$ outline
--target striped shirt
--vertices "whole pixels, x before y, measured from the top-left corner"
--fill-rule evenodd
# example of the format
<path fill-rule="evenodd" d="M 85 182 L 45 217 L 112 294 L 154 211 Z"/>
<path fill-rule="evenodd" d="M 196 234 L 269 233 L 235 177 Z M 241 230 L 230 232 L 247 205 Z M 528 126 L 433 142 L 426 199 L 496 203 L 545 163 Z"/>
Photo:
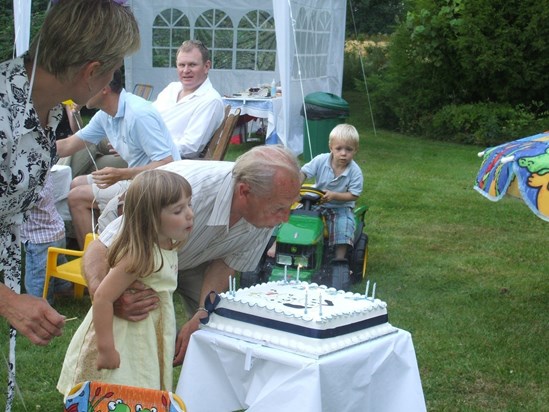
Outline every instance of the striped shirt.
<path fill-rule="evenodd" d="M 62 239 L 65 235 L 65 228 L 63 220 L 55 207 L 55 203 L 52 176 L 50 171 L 47 175 L 43 188 L 39 195 L 39 199 L 33 208 L 30 209 L 21 227 L 21 239 L 23 242 L 28 241 L 34 244 L 50 243 Z"/>
<path fill-rule="evenodd" d="M 194 225 L 189 240 L 179 252 L 179 270 L 189 269 L 211 260 L 222 259 L 227 266 L 237 271 L 250 271 L 255 269 L 272 233 L 272 228 L 257 228 L 242 219 L 229 228 L 230 211 L 234 188 L 234 182 L 232 176 L 233 162 L 197 160 L 182 160 L 170 163 L 159 168 L 180 174 L 188 180 L 192 188 L 192 207 L 194 214 Z M 121 217 L 111 223 L 100 235 L 100 239 L 105 245 L 109 246 L 121 223 Z"/>

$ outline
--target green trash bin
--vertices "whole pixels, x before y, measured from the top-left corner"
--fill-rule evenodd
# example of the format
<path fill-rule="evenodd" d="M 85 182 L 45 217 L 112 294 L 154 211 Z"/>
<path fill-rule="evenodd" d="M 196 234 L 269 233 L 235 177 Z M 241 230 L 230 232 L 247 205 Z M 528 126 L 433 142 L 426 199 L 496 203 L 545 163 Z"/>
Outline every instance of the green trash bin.
<path fill-rule="evenodd" d="M 330 93 L 322 92 L 314 92 L 306 96 L 304 100 L 304 106 L 301 110 L 301 115 L 304 116 L 304 127 L 303 156 L 305 161 L 307 162 L 320 153 L 325 153 L 329 152 L 328 142 L 330 133 L 333 128 L 339 124 L 344 123 L 345 119 L 349 116 L 349 105 L 345 100 L 338 96 Z"/>

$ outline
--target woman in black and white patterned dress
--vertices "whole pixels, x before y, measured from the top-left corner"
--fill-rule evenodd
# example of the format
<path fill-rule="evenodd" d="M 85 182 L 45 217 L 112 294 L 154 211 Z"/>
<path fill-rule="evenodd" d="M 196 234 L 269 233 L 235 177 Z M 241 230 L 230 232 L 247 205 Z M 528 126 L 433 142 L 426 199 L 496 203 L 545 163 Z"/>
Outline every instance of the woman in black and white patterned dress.
<path fill-rule="evenodd" d="M 42 188 L 47 172 L 55 159 L 55 132 L 62 115 L 61 102 L 70 99 L 82 105 L 110 82 L 113 73 L 122 63 L 124 56 L 137 50 L 140 46 L 138 25 L 132 13 L 122 0 L 56 0 L 47 13 L 46 18 L 27 55 L 0 64 L 0 271 L 3 275 L 3 283 L 0 282 L 0 314 L 12 327 L 10 345 L 8 396 L 6 406 L 7 411 L 11 410 L 15 372 L 15 330 L 21 332 L 36 344 L 45 345 L 55 336 L 60 336 L 65 318 L 47 304 L 45 300 L 20 293 L 21 277 L 21 252 L 19 230 L 25 212 L 34 205 Z"/>

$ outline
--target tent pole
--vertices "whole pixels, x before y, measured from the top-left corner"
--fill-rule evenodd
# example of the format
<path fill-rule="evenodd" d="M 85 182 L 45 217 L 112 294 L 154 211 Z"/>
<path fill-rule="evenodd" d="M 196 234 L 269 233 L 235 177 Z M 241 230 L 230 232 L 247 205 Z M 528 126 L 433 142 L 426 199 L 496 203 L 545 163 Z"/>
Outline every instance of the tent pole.
<path fill-rule="evenodd" d="M 374 132 L 374 136 L 378 136 L 377 135 L 373 113 L 367 82 L 364 65 L 362 50 L 359 46 L 359 56 L 361 65 L 361 69 L 367 97 L 369 107 L 373 130 Z M 353 24 L 354 30 L 355 38 L 358 42 L 358 36 L 355 19 L 354 17 L 353 6 L 352 0 L 349 0 L 349 8 L 351 12 L 351 16 Z"/>
<path fill-rule="evenodd" d="M 305 103 L 305 98 L 302 77 L 300 62 L 300 57 L 297 46 L 296 33 L 295 25 L 295 21 L 292 10 L 290 0 L 287 1 L 289 10 L 290 18 L 292 26 L 292 33 L 296 58 L 298 75 L 302 100 L 303 114 L 304 113 L 307 142 L 311 156 L 313 152 L 312 149 L 308 120 L 307 111 Z"/>

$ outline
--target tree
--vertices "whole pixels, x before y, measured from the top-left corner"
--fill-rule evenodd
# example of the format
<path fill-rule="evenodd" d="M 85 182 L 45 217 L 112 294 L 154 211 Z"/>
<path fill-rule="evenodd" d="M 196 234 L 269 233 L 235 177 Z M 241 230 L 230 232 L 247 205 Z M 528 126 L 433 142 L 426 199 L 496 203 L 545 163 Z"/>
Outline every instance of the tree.
<path fill-rule="evenodd" d="M 381 108 L 380 119 L 397 119 L 402 130 L 415 132 L 419 131 L 422 120 L 447 105 L 491 102 L 530 106 L 534 103 L 541 110 L 549 109 L 546 93 L 549 88 L 549 61 L 546 57 L 549 52 L 549 27 L 546 23 L 549 18 L 549 2 L 532 0 L 417 0 L 393 35 L 389 49 L 390 63 L 386 71 L 371 83 L 375 86 L 372 94 L 375 108 L 377 101 Z"/>
<path fill-rule="evenodd" d="M 14 54 L 14 42 L 15 38 L 14 31 L 13 0 L 0 0 L 0 61 L 4 61 L 11 58 Z M 32 0 L 31 17 L 31 40 L 34 35 L 42 24 L 49 1 L 50 0 Z"/>
<path fill-rule="evenodd" d="M 388 34 L 392 32 L 404 10 L 404 2 L 401 0 L 347 0 L 347 22 L 346 27 L 347 33 L 373 34 Z"/>

